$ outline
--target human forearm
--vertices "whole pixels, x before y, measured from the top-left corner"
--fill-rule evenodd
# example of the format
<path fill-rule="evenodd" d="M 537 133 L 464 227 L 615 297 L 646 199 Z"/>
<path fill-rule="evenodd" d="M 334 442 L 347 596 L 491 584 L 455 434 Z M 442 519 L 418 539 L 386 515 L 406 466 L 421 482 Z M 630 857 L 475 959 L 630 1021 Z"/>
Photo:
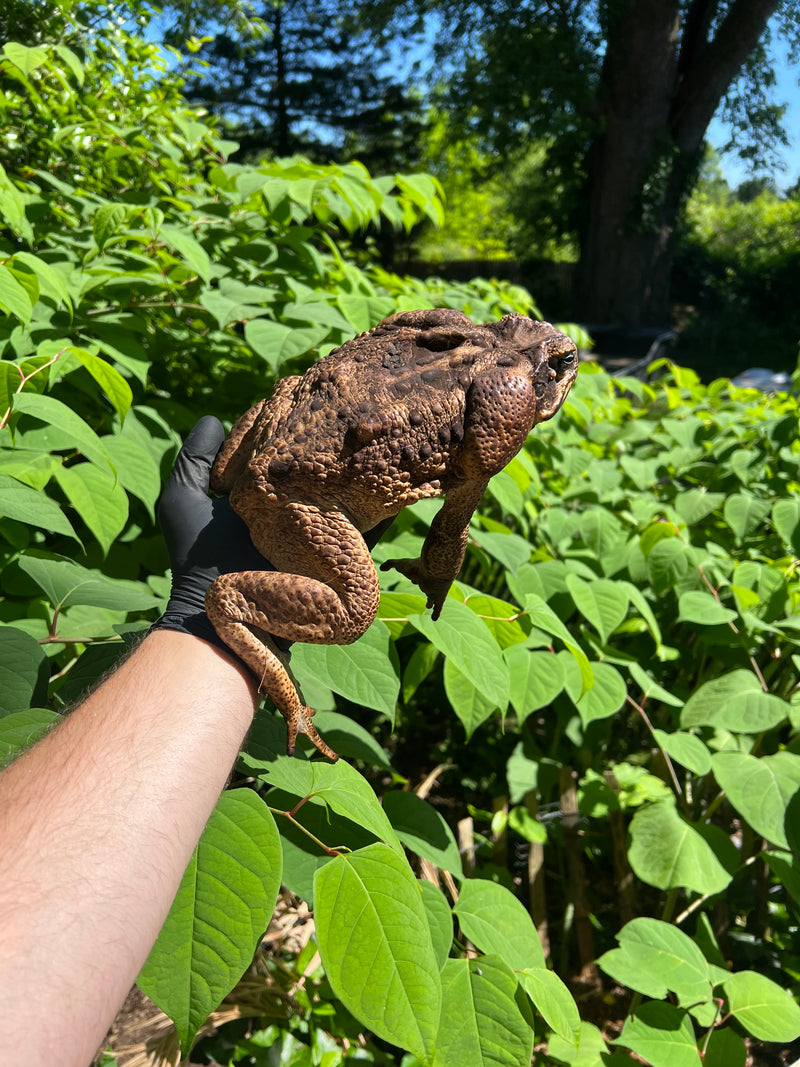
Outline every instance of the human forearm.
<path fill-rule="evenodd" d="M 6 1021 L 0 1033 L 0 1061 L 5 1065 L 85 1067 L 142 965 L 166 915 L 194 846 L 224 785 L 256 707 L 255 684 L 232 660 L 196 638 L 162 629 L 148 636 L 131 658 L 51 734 L 0 775 L 0 919 L 4 932 L 0 945 L 0 1012 Z"/>

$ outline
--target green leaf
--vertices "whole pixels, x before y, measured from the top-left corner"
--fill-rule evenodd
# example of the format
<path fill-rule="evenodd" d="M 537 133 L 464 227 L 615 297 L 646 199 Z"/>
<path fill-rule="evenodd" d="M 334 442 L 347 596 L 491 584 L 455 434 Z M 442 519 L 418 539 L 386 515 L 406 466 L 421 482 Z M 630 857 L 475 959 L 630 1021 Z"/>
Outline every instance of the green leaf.
<path fill-rule="evenodd" d="M 400 685 L 398 656 L 386 625 L 377 619 L 359 640 L 349 645 L 326 645 L 296 644 L 292 651 L 292 667 L 302 687 L 304 677 L 311 675 L 329 688 L 355 703 L 378 711 L 387 715 L 393 724 Z"/>
<path fill-rule="evenodd" d="M 486 956 L 476 960 L 448 960 L 442 974 L 442 1013 L 436 1040 L 436 1053 L 432 1067 L 518 1067 L 531 1061 L 533 1043 L 533 1032 L 520 1011 L 516 1001 L 517 979 L 503 960 L 495 956 Z"/>
<path fill-rule="evenodd" d="M 211 263 L 207 254 L 200 243 L 186 230 L 171 226 L 161 226 L 159 236 L 170 249 L 180 254 L 189 266 L 205 281 L 209 281 L 212 273 Z"/>
<path fill-rule="evenodd" d="M 725 520 L 733 531 L 738 544 L 761 523 L 770 512 L 771 504 L 768 499 L 762 499 L 746 493 L 736 493 L 727 497 L 723 510 Z"/>
<path fill-rule="evenodd" d="M 475 730 L 490 717 L 496 709 L 495 703 L 489 700 L 476 688 L 474 684 L 459 671 L 448 657 L 444 664 L 443 677 L 446 696 L 456 715 L 464 727 L 467 740 L 471 738 Z"/>
<path fill-rule="evenodd" d="M 714 625 L 727 623 L 736 618 L 736 612 L 721 605 L 718 600 L 709 593 L 702 591 L 689 591 L 682 594 L 679 599 L 679 621 L 684 621 L 698 623 L 702 625 Z"/>
<path fill-rule="evenodd" d="M 665 800 L 644 807 L 635 813 L 630 825 L 631 844 L 628 855 L 631 866 L 638 877 L 647 884 L 663 890 L 682 887 L 691 889 L 699 893 L 718 893 L 726 888 L 738 863 L 738 854 L 724 833 L 710 834 L 718 828 L 706 827 L 702 836 L 697 827 L 684 821 L 679 815 L 673 802 Z"/>
<path fill-rule="evenodd" d="M 0 719 L 0 766 L 5 765 L 10 759 L 29 747 L 50 730 L 54 723 L 58 722 L 61 716 L 50 710 L 38 708 L 27 708 L 24 710 L 3 715 Z M 0 629 L 0 642 L 2 641 L 2 629 Z M 0 656 L 2 654 L 2 644 L 0 643 Z"/>
<path fill-rule="evenodd" d="M 448 825 L 436 809 L 415 794 L 407 791 L 391 790 L 383 795 L 383 808 L 402 843 L 417 854 L 460 879 L 464 875 L 458 845 Z"/>
<path fill-rule="evenodd" d="M 711 1034 L 703 1061 L 703 1067 L 745 1067 L 747 1056 L 747 1049 L 742 1038 L 729 1027 L 715 1029 Z"/>
<path fill-rule="evenodd" d="M 56 533 L 60 533 L 79 540 L 72 526 L 58 505 L 43 493 L 35 490 L 6 474 L 0 473 L 0 515 L 21 522 Z"/>
<path fill-rule="evenodd" d="M 440 617 L 435 623 L 429 614 L 409 615 L 409 622 L 452 662 L 453 666 L 495 707 L 505 710 L 508 704 L 509 683 L 507 670 L 499 647 L 481 620 L 464 604 L 450 597 L 446 601 Z"/>
<path fill-rule="evenodd" d="M 505 650 L 504 657 L 509 671 L 510 683 L 510 701 L 516 712 L 520 726 L 532 712 L 549 705 L 564 687 L 565 681 L 565 673 L 562 659 L 550 652 L 534 651 L 517 645 Z"/>
<path fill-rule="evenodd" d="M 328 328 L 324 326 L 316 327 L 294 328 L 263 318 L 256 318 L 246 323 L 244 331 L 246 341 L 257 355 L 264 359 L 276 373 L 281 372 L 282 365 L 289 360 L 310 352 L 328 336 Z"/>
<path fill-rule="evenodd" d="M 577 645 L 566 627 L 558 616 L 541 597 L 535 594 L 528 593 L 525 598 L 525 610 L 528 615 L 533 626 L 557 637 L 562 641 L 577 663 L 580 673 L 582 684 L 582 693 L 589 691 L 594 683 L 593 670 L 583 650 Z"/>
<path fill-rule="evenodd" d="M 598 959 L 598 965 L 620 984 L 654 999 L 665 999 L 670 991 L 676 994 L 682 1007 L 710 1001 L 712 996 L 712 981 L 708 964 L 702 952 L 693 940 L 675 926 L 657 919 L 644 917 L 635 919 L 626 924 L 618 935 L 619 948 L 610 950 Z"/>
<path fill-rule="evenodd" d="M 32 704 L 35 691 L 43 688 L 42 698 L 46 697 L 47 682 L 49 675 L 47 659 L 41 647 L 33 637 L 16 627 L 4 625 L 0 627 L 0 717 L 28 709 Z"/>
<path fill-rule="evenodd" d="M 658 1002 L 650 1002 L 640 1005 L 635 1016 L 628 1016 L 620 1038 L 613 1043 L 629 1048 L 641 1056 L 645 1062 L 653 1067 L 698 1067 L 700 1060 L 691 1020 L 688 1014 L 669 1004 Z"/>
<path fill-rule="evenodd" d="M 103 250 L 108 242 L 119 233 L 128 215 L 128 210 L 123 204 L 107 203 L 98 207 L 93 217 L 93 235 L 99 250 Z"/>
<path fill-rule="evenodd" d="M 719 786 L 725 790 L 732 805 L 757 832 L 778 845 L 789 847 L 786 834 L 787 805 L 800 787 L 800 756 L 784 751 L 760 758 L 741 752 L 719 752 L 712 757 L 712 767 Z"/>
<path fill-rule="evenodd" d="M 340 756 L 362 760 L 368 764 L 390 770 L 390 762 L 385 751 L 376 739 L 362 726 L 347 716 L 334 711 L 317 709 L 314 719 L 315 726 L 330 745 Z"/>
<path fill-rule="evenodd" d="M 442 891 L 435 885 L 425 879 L 419 879 L 419 884 L 422 894 L 422 899 L 430 928 L 433 948 L 440 971 L 444 966 L 452 946 L 453 936 L 453 918 L 451 909 Z"/>
<path fill-rule="evenodd" d="M 577 665 L 564 653 L 559 653 L 564 669 L 566 691 L 578 710 L 584 726 L 596 720 L 610 717 L 618 711 L 624 704 L 627 692 L 625 682 L 618 669 L 606 662 L 592 663 L 594 686 L 581 695 L 582 678 Z"/>
<path fill-rule="evenodd" d="M 510 891 L 500 884 L 480 879 L 469 879 L 463 883 L 454 910 L 464 935 L 486 954 L 496 953 L 516 971 L 544 968 L 545 964 L 541 943 L 528 911 Z"/>
<path fill-rule="evenodd" d="M 260 759 L 257 748 L 250 744 L 249 751 L 242 758 L 246 765 L 258 771 L 258 776 L 270 784 L 302 798 L 307 797 L 313 803 L 329 805 L 332 810 L 365 828 L 389 845 L 402 856 L 403 848 L 380 803 L 366 779 L 342 759 L 335 763 L 317 761 L 307 761 L 293 757 L 268 755 L 266 759 Z"/>
<path fill-rule="evenodd" d="M 560 1037 L 577 1048 L 579 1042 L 581 1022 L 576 1003 L 563 981 L 552 971 L 542 968 L 523 971 L 521 975 L 522 984 L 545 1023 Z"/>
<path fill-rule="evenodd" d="M 161 491 L 161 479 L 159 470 L 150 454 L 136 441 L 126 436 L 108 436 L 101 438 L 111 461 L 116 470 L 119 483 L 128 491 L 144 503 L 152 519 L 155 519 L 155 506 Z"/>
<path fill-rule="evenodd" d="M 776 501 L 772 509 L 772 520 L 774 528 L 786 545 L 790 547 L 795 554 L 800 553 L 800 500 L 794 498 Z"/>
<path fill-rule="evenodd" d="M 586 582 L 571 573 L 566 580 L 567 588 L 578 610 L 597 631 L 604 644 L 626 616 L 629 600 L 623 584 L 607 579 L 598 579 L 591 582 Z"/>
<path fill-rule="evenodd" d="M 778 697 L 765 693 L 756 676 L 751 671 L 740 669 L 710 680 L 694 692 L 685 705 L 681 714 L 681 725 L 686 728 L 697 726 L 712 726 L 738 733 L 748 733 L 757 734 L 773 728 L 789 718 L 790 706 Z"/>
<path fill-rule="evenodd" d="M 348 1010 L 382 1039 L 406 1049 L 423 1061 L 430 1062 L 440 1014 L 441 981 L 420 889 L 405 859 L 386 845 L 379 843 L 336 858 L 316 872 L 314 890 L 317 942 L 325 970 L 333 990 Z"/>
<path fill-rule="evenodd" d="M 96 538 L 106 555 L 118 535 L 124 527 L 128 517 L 128 500 L 125 492 L 111 475 L 84 461 L 69 467 L 59 466 L 56 471 L 56 479 L 70 502 Z"/>
<path fill-rule="evenodd" d="M 77 358 L 99 385 L 114 407 L 122 423 L 132 403 L 132 391 L 124 377 L 113 367 L 103 359 L 85 349 L 77 347 L 72 347 L 68 350 Z"/>
<path fill-rule="evenodd" d="M 14 409 L 55 427 L 69 436 L 75 450 L 81 452 L 90 460 L 107 470 L 111 467 L 109 457 L 100 439 L 84 420 L 63 403 L 54 397 L 30 392 L 23 392 L 14 395 Z"/>
<path fill-rule="evenodd" d="M 697 525 L 725 501 L 725 494 L 710 492 L 703 488 L 694 488 L 680 492 L 676 498 L 674 504 L 676 511 L 685 524 L 690 527 Z"/>
<path fill-rule="evenodd" d="M 46 594 L 53 608 L 60 610 L 71 605 L 83 604 L 123 611 L 149 610 L 157 606 L 158 601 L 144 583 L 108 578 L 99 571 L 87 569 L 62 556 L 33 549 L 20 554 L 19 567 L 32 578 Z"/>
<path fill-rule="evenodd" d="M 630 1067 L 631 1063 L 629 1057 L 609 1052 L 606 1043 L 597 1027 L 588 1022 L 581 1022 L 578 1048 L 555 1033 L 551 1035 L 548 1044 L 549 1057 L 555 1060 L 558 1064 L 565 1063 L 572 1067 Z"/>
<path fill-rule="evenodd" d="M 711 768 L 711 755 L 705 744 L 695 735 L 680 731 L 668 734 L 656 728 L 653 732 L 656 741 L 671 758 L 697 775 L 702 776 L 708 773 Z"/>
<path fill-rule="evenodd" d="M 36 274 L 40 288 L 40 294 L 69 307 L 72 303 L 65 277 L 58 269 L 47 262 L 40 257 L 25 251 L 14 252 L 13 262 L 21 262 Z"/>
<path fill-rule="evenodd" d="M 0 262 L 0 309 L 14 315 L 24 324 L 28 324 L 32 317 L 32 302 L 27 291 L 8 267 Z"/>
<path fill-rule="evenodd" d="M 17 67 L 23 74 L 28 75 L 46 62 L 48 57 L 48 52 L 46 48 L 38 46 L 27 46 L 10 40 L 3 45 L 3 53 L 7 60 Z"/>
<path fill-rule="evenodd" d="M 185 1055 L 199 1027 L 239 980 L 270 920 L 281 883 L 281 854 L 278 832 L 270 812 L 259 796 L 249 788 L 224 792 L 206 826 L 185 873 L 170 912 L 138 980 L 138 985 L 175 1023 Z"/>
<path fill-rule="evenodd" d="M 764 1041 L 787 1043 L 795 1041 L 800 1034 L 800 1008 L 788 990 L 783 989 L 766 977 L 754 971 L 742 971 L 732 975 L 721 983 L 729 1004 L 729 1009 L 739 1023 L 758 1039 Z"/>
<path fill-rule="evenodd" d="M 660 540 L 655 544 L 647 556 L 647 572 L 655 593 L 660 594 L 678 585 L 688 574 L 691 566 L 691 559 L 689 547 L 676 537 Z"/>

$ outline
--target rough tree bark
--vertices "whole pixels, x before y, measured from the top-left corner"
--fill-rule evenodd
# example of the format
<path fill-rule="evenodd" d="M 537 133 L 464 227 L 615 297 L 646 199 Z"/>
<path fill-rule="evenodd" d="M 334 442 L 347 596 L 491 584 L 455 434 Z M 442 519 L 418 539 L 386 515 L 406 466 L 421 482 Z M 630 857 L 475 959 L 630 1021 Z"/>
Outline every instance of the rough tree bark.
<path fill-rule="evenodd" d="M 733 0 L 725 17 L 719 19 L 720 0 L 692 0 L 688 7 L 677 0 L 617 0 L 609 6 L 609 22 L 599 98 L 602 122 L 589 156 L 587 213 L 582 238 L 576 290 L 576 314 L 584 321 L 668 326 L 670 319 L 669 292 L 674 253 L 674 227 L 683 201 L 690 190 L 700 160 L 706 130 L 725 93 L 763 33 L 780 0 Z"/>

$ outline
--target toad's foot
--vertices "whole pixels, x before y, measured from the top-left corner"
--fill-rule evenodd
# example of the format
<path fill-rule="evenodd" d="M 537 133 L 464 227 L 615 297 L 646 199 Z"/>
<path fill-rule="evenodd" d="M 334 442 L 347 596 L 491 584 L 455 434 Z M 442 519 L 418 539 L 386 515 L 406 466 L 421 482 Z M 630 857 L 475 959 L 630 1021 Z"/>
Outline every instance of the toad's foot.
<path fill-rule="evenodd" d="M 424 564 L 420 558 L 389 559 L 381 565 L 381 570 L 394 568 L 417 585 L 426 597 L 426 606 L 432 609 L 432 617 L 434 621 L 438 620 L 452 584 L 452 578 L 438 578 L 428 574 Z"/>
<path fill-rule="evenodd" d="M 307 705 L 300 704 L 288 710 L 280 709 L 287 725 L 287 755 L 292 756 L 294 755 L 298 733 L 304 733 L 316 748 L 325 756 L 334 762 L 340 759 L 338 755 L 321 737 L 311 721 L 315 711 Z"/>

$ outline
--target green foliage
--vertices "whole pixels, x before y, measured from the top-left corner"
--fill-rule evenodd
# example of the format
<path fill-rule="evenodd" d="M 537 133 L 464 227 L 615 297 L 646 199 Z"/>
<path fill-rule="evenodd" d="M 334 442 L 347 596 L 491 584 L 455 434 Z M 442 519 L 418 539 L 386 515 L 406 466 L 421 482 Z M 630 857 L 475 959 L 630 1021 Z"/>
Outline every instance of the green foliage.
<path fill-rule="evenodd" d="M 795 296 L 800 230 L 800 198 L 779 196 L 766 189 L 750 200 L 735 198 L 711 181 L 703 181 L 687 205 L 686 231 L 678 251 L 677 298 L 697 309 L 681 339 L 687 350 L 699 355 L 698 367 L 706 374 L 718 373 L 720 366 L 730 373 L 753 366 L 790 371 L 794 368 L 800 323 Z"/>
<path fill-rule="evenodd" d="M 364 639 L 347 648 L 297 647 L 292 664 L 325 733 L 351 762 L 286 757 L 284 725 L 266 709 L 258 716 L 240 765 L 250 787 L 226 792 L 202 839 L 141 983 L 173 1019 L 187 1052 L 202 1021 L 243 972 L 272 909 L 279 879 L 315 910 L 316 936 L 308 949 L 275 948 L 267 969 L 277 1005 L 255 1011 L 263 1029 L 221 1031 L 191 1053 L 227 1063 L 392 1063 L 449 1065 L 528 1062 L 534 1042 L 547 1040 L 550 1063 L 630 1063 L 580 1017 L 566 983 L 592 963 L 572 935 L 570 892 L 580 871 L 590 890 L 600 967 L 637 995 L 617 1043 L 655 1063 L 742 1062 L 743 1040 L 790 1041 L 800 1034 L 797 1005 L 782 987 L 799 973 L 790 942 L 800 895 L 795 812 L 800 773 L 796 739 L 800 522 L 796 398 L 765 398 L 661 363 L 648 384 L 585 367 L 565 407 L 493 481 L 473 528 L 466 566 L 435 625 L 415 587 L 387 573 L 379 618 Z M 132 40 L 124 52 L 99 49 L 79 61 L 50 46 L 6 49 L 3 71 L 19 88 L 0 103 L 3 128 L 14 133 L 22 115 L 53 149 L 52 165 L 23 166 L 9 156 L 0 187 L 0 427 L 0 678 L 0 749 L 6 756 L 32 742 L 121 653 L 123 636 L 146 627 L 161 607 L 169 585 L 152 515 L 159 485 L 184 430 L 209 409 L 229 420 L 288 374 L 395 309 L 448 304 L 482 319 L 535 308 L 529 295 L 514 287 L 399 278 L 357 259 L 348 236 L 382 218 L 399 227 L 442 214 L 435 181 L 421 174 L 373 178 L 359 165 L 320 167 L 298 157 L 255 166 L 232 165 L 214 127 L 150 81 L 150 48 Z M 503 839 L 524 855 L 545 850 L 555 959 L 548 960 L 533 920 L 513 887 L 524 875 L 504 865 Z M 416 553 L 438 505 L 427 500 L 402 513 L 375 560 Z M 585 837 L 575 850 L 570 818 L 546 818 L 576 788 Z M 723 896 L 731 914 L 723 958 L 706 914 Z M 618 886 L 633 879 L 638 918 L 621 921 Z M 451 826 L 470 812 L 475 834 L 463 857 Z M 439 869 L 446 892 L 417 877 L 423 861 Z"/>

